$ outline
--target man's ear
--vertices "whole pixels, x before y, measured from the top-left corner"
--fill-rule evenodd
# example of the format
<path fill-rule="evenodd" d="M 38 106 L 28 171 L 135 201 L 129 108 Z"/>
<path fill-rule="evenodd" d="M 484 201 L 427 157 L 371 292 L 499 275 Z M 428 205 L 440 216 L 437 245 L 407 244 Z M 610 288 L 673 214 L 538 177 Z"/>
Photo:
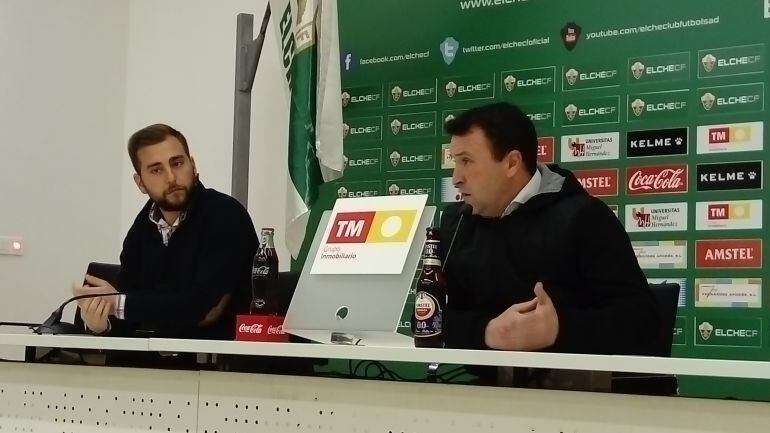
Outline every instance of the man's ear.
<path fill-rule="evenodd" d="M 191 162 L 193 169 L 194 175 L 197 179 L 198 176 L 198 173 L 196 164 L 194 159 L 191 155 L 190 157 Z"/>
<path fill-rule="evenodd" d="M 139 190 L 144 194 L 148 194 L 146 187 L 145 187 L 139 174 L 138 173 L 134 173 L 133 178 Z"/>
<path fill-rule="evenodd" d="M 504 160 L 506 164 L 506 172 L 508 177 L 512 177 L 518 172 L 522 170 L 523 166 L 523 159 L 520 151 L 516 150 L 511 150 L 506 156 Z"/>

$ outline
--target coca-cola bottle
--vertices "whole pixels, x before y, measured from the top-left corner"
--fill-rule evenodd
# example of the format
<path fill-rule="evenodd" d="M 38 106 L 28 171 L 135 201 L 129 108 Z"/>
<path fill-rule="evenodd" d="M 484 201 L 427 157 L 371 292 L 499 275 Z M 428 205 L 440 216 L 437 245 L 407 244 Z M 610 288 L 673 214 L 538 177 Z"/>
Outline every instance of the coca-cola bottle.
<path fill-rule="evenodd" d="M 442 271 L 441 261 L 438 250 L 439 244 L 439 239 L 435 228 L 429 227 L 427 231 L 427 236 L 424 250 L 422 271 L 417 281 L 414 310 L 415 329 L 414 334 L 414 347 L 428 347 L 439 348 L 444 347 L 443 314 L 446 303 L 446 287 Z"/>
<path fill-rule="evenodd" d="M 283 314 L 279 309 L 279 296 L 278 289 L 279 263 L 277 254 L 274 244 L 274 228 L 262 228 L 261 233 L 261 242 L 258 250 L 254 258 L 252 269 L 252 299 L 250 307 L 250 314 L 265 315 L 272 315 Z"/>

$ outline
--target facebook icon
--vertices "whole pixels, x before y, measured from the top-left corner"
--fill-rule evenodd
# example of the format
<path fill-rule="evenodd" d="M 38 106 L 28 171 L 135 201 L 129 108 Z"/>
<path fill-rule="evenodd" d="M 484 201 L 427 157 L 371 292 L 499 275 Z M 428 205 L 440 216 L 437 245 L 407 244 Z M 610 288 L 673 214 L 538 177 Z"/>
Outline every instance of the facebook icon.
<path fill-rule="evenodd" d="M 344 61 L 343 59 L 344 65 L 344 70 L 346 71 L 350 71 L 353 58 L 351 53 L 346 53 L 344 56 Z"/>

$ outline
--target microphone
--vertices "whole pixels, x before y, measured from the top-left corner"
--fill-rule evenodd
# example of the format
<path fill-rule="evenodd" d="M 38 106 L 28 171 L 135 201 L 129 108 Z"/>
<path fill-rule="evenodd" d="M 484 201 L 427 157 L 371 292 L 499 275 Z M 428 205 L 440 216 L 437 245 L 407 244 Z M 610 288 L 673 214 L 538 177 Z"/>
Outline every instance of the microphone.
<path fill-rule="evenodd" d="M 443 271 L 447 263 L 454 243 L 461 224 L 465 215 L 471 215 L 473 210 L 472 205 L 471 205 L 464 201 L 459 210 L 460 216 L 452 237 L 445 257 L 442 266 L 442 271 Z"/>
<path fill-rule="evenodd" d="M 37 327 L 41 325 L 36 323 L 16 322 L 0 322 L 0 326 L 22 327 L 26 327 L 32 329 L 36 328 Z"/>
<path fill-rule="evenodd" d="M 64 308 L 71 303 L 78 300 L 84 299 L 120 295 L 118 293 L 91 294 L 75 296 L 67 300 L 63 303 L 55 310 L 53 312 L 46 321 L 36 327 L 33 331 L 38 335 L 49 334 L 55 335 L 62 334 L 83 334 L 85 330 L 73 324 L 61 321 Z"/>

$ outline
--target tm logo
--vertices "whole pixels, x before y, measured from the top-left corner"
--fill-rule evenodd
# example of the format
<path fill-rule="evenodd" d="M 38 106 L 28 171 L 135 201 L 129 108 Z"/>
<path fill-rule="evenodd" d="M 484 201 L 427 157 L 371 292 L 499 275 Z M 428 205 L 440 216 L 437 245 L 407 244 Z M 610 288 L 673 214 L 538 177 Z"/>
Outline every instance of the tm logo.
<path fill-rule="evenodd" d="M 343 58 L 344 68 L 345 71 L 350 71 L 352 66 L 353 58 L 353 57 L 352 53 L 346 53 Z"/>
<path fill-rule="evenodd" d="M 451 64 L 455 59 L 459 46 L 459 42 L 455 38 L 451 37 L 447 37 L 440 45 L 440 51 L 444 61 L 447 65 L 451 65 Z"/>

